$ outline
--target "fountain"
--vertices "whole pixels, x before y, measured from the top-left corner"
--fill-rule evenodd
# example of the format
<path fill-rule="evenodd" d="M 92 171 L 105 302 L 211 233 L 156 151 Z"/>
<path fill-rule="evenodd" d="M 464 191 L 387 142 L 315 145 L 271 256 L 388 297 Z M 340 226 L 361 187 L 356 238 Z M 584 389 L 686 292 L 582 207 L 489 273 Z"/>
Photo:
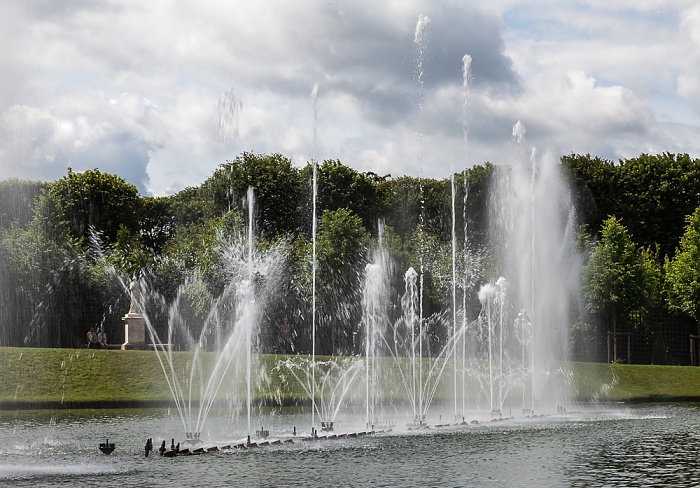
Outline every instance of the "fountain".
<path fill-rule="evenodd" d="M 501 417 L 504 403 L 508 393 L 513 385 L 513 362 L 505 342 L 505 324 L 508 305 L 507 300 L 508 283 L 502 276 L 494 284 L 489 283 L 482 286 L 479 292 L 479 298 L 482 304 L 482 310 L 479 319 L 481 343 L 488 361 L 488 370 L 485 383 L 488 387 L 488 394 L 491 417 Z"/>
<path fill-rule="evenodd" d="M 553 153 L 523 155 L 525 128 L 519 121 L 514 127 L 512 149 L 498 169 L 489 207 L 492 244 L 500 253 L 488 266 L 470 242 L 467 214 L 470 181 L 464 175 L 463 232 L 456 227 L 459 207 L 457 174 L 451 175 L 451 267 L 441 279 L 449 285 L 451 309 L 427 315 L 423 307 L 427 252 L 421 241 L 418 266 L 398 270 L 383 242 L 383 225 L 364 269 L 360 322 L 356 329 L 359 356 L 316 357 L 316 101 L 318 86 L 313 87 L 314 123 L 311 316 L 311 354 L 285 357 L 276 362 L 274 372 L 300 385 L 305 397 L 281 423 L 255 418 L 258 337 L 265 312 L 276 305 L 278 285 L 285 277 L 285 243 L 263 249 L 255 246 L 254 192 L 248 190 L 246 231 L 220 236 L 217 249 L 224 284 L 218 294 L 205 289 L 196 271 L 185 278 L 173 300 L 158 296 L 146 272 L 130 282 L 122 276 L 123 291 L 133 296 L 126 320 L 125 349 L 147 346 L 147 333 L 168 384 L 177 415 L 119 414 L 77 421 L 74 409 L 65 423 L 58 408 L 45 423 L 32 414 L 9 413 L 0 432 L 3 457 L 16 465 L 0 465 L 0 479 L 47 479 L 47 487 L 76 477 L 81 484 L 123 485 L 126 474 L 137 485 L 170 478 L 186 484 L 201 483 L 203 478 L 220 485 L 231 481 L 231 458 L 250 481 L 266 484 L 369 484 L 380 476 L 389 484 L 403 486 L 437 473 L 443 478 L 426 480 L 426 484 L 457 486 L 463 484 L 589 484 L 617 482 L 627 485 L 646 478 L 661 455 L 671 462 L 691 460 L 670 472 L 665 461 L 655 482 L 684 483 L 690 470 L 697 471 L 687 433 L 698 429 L 697 415 L 672 406 L 641 408 L 639 414 L 606 412 L 602 419 L 584 413 L 573 418 L 564 407 L 567 391 L 560 362 L 565 359 L 568 300 L 576 292 L 577 261 L 573 246 L 573 209 Z M 186 436 L 182 443 L 168 436 L 157 450 L 163 458 L 210 453 L 215 462 L 188 463 L 132 461 L 133 453 L 148 457 L 153 448 L 153 436 L 142 445 L 142 438 L 155 432 L 157 441 L 179 420 Z M 107 441 L 99 444 L 101 452 L 112 453 L 116 434 L 121 448 L 114 455 L 85 460 L 85 440 L 98 432 Z M 421 16 L 417 25 L 418 81 L 421 88 L 428 18 Z M 311 435 L 303 438 L 308 446 L 289 453 L 298 431 L 292 423 L 307 422 L 310 403 Z M 204 323 L 194 323 L 186 312 L 195 296 L 209 307 Z M 230 424 L 244 410 L 246 430 L 239 442 L 230 443 Z M 149 307 L 154 304 L 167 308 L 167 326 L 164 334 Z M 376 426 L 389 426 L 397 431 L 394 438 L 357 439 L 380 431 Z M 230 455 L 266 446 L 280 455 Z M 556 412 L 546 430 L 535 412 L 552 412 Z M 465 101 L 471 58 L 463 57 Z M 450 435 L 429 436 L 429 427 L 451 428 Z M 340 449 L 314 447 L 333 438 L 339 440 Z M 500 422 L 496 433 L 483 426 L 482 419 Z M 178 345 L 188 350 L 187 363 L 179 362 Z M 441 419 L 448 410 L 457 424 L 444 424 Z M 231 101 L 225 110 L 237 115 L 237 105 Z M 537 450 L 537 467 L 532 471 L 533 445 Z M 523 412 L 519 419 L 512 416 L 514 406 Z M 506 433 L 514 433 L 526 442 L 516 442 Z M 279 440 L 280 423 L 288 438 Z M 481 306 L 469 309 L 477 295 Z M 446 338 L 437 340 L 435 331 L 445 332 Z M 622 418 L 613 429 L 600 429 Z M 572 434 L 583 443 L 570 444 Z M 386 470 L 394 463 L 403 469 Z M 349 451 L 357 462 L 348 463 Z M 610 469 L 612 459 L 620 469 Z"/>
<path fill-rule="evenodd" d="M 254 194 L 251 186 L 247 194 L 248 222 L 246 235 L 237 233 L 230 237 L 220 236 L 218 247 L 219 257 L 224 266 L 226 283 L 220 295 L 211 299 L 211 307 L 204 323 L 199 327 L 187 322 L 183 309 L 187 307 L 188 294 L 202 291 L 196 275 L 187 279 L 180 287 L 176 298 L 169 307 L 166 341 L 162 341 L 147 312 L 142 313 L 152 343 L 173 345 L 184 338 L 185 345 L 193 354 L 184 374 L 176 368 L 173 347 L 154 347 L 186 435 L 186 443 L 198 444 L 209 413 L 218 404 L 227 403 L 236 409 L 244 405 L 247 416 L 247 432 L 250 437 L 252 427 L 253 369 L 255 361 L 254 349 L 257 343 L 261 309 L 274 295 L 281 278 L 284 257 L 283 242 L 264 251 L 257 250 L 254 245 Z M 163 301 L 163 297 L 151 296 L 150 301 Z M 149 289 L 148 282 L 139 286 Z"/>
<path fill-rule="evenodd" d="M 479 293 L 482 309 L 477 320 L 468 321 L 467 296 L 474 289 L 475 260 L 466 241 L 458 247 L 456 228 L 452 225 L 452 308 L 450 316 L 440 313 L 423 318 L 421 273 L 410 267 L 404 274 L 403 293 L 395 304 L 391 290 L 393 264 L 380 239 L 366 268 L 363 283 L 361 336 L 363 340 L 363 356 L 316 359 L 314 347 L 309 358 L 282 359 L 274 369 L 300 385 L 311 403 L 312 438 L 317 438 L 316 418 L 320 419 L 320 431 L 331 432 L 338 427 L 337 416 L 363 399 L 365 428 L 394 424 L 407 404 L 410 417 L 406 425 L 411 429 L 427 429 L 435 397 L 450 378 L 455 422 L 465 424 L 464 412 L 486 401 L 490 418 L 502 418 L 508 406 L 511 412 L 517 400 L 523 415 L 533 415 L 535 410 L 566 403 L 558 361 L 566 358 L 554 355 L 567 337 L 556 325 L 565 322 L 566 303 L 571 290 L 557 273 L 573 270 L 565 265 L 571 257 L 565 241 L 571 237 L 571 220 L 564 220 L 566 227 L 537 225 L 536 209 L 556 206 L 551 202 L 540 201 L 551 195 L 562 197 L 563 192 L 543 192 L 541 185 L 551 190 L 556 171 L 538 166 L 534 177 L 529 173 L 523 192 L 522 174 L 512 167 L 502 170 L 502 179 L 493 197 L 495 205 L 493 234 L 504 243 L 503 276 L 481 286 Z M 253 191 L 249 193 L 248 236 L 221 250 L 228 260 L 233 280 L 213 303 L 212 311 L 198 338 L 189 342 L 194 354 L 187 382 L 181 383 L 173 369 L 172 352 L 161 349 L 158 353 L 189 442 L 197 443 L 209 412 L 215 404 L 220 390 L 243 395 L 247 414 L 248 436 L 252 433 L 252 368 L 260 313 L 271 296 L 284 253 L 279 250 L 269 255 L 258 255 L 253 244 Z M 166 343 L 173 343 L 174 329 L 187 329 L 178 316 L 178 301 L 171 308 L 171 326 Z M 446 341 L 431 346 L 429 331 L 450 330 Z M 207 348 L 217 353 L 208 374 L 201 358 Z M 454 177 L 452 181 L 452 214 L 454 223 L 457 206 Z M 545 254 L 532 249 L 533 242 L 543 242 L 550 251 Z M 404 400 L 398 399 L 389 384 L 400 385 Z M 154 344 L 161 341 L 145 315 Z M 215 347 L 206 344 L 213 330 L 217 339 Z M 555 265 L 541 262 L 543 258 L 559 258 Z M 528 219 L 517 218 L 516 210 L 530 214 Z M 391 310 L 399 306 L 400 316 L 392 318 Z M 549 294 L 534 293 L 532 283 Z M 521 229 L 522 220 L 534 224 Z M 364 378 L 364 388 L 359 387 L 359 378 Z M 182 286 L 182 300 L 188 287 Z M 462 294 L 461 309 L 457 291 Z"/>
<path fill-rule="evenodd" d="M 517 403 L 524 415 L 567 402 L 559 368 L 566 345 L 566 316 L 577 273 L 573 249 L 573 211 L 553 154 L 523 158 L 524 126 L 520 121 L 514 126 L 512 149 L 498 169 L 490 204 L 492 248 L 503 251 L 489 266 L 481 265 L 471 245 L 467 223 L 468 179 L 464 177 L 463 232 L 457 232 L 457 216 L 459 211 L 457 174 L 451 174 L 451 267 L 442 279 L 449 287 L 451 309 L 429 314 L 424 309 L 425 276 L 430 272 L 424 234 L 419 240 L 418 263 L 399 271 L 382 243 L 383 227 L 379 224 L 378 241 L 365 268 L 362 293 L 362 320 L 356 327 L 357 356 L 317 358 L 316 266 L 317 200 L 316 111 L 318 84 L 312 89 L 314 154 L 311 162 L 313 167 L 311 284 L 310 355 L 281 359 L 273 370 L 299 384 L 311 406 L 311 435 L 316 439 L 318 418 L 321 432 L 330 432 L 361 418 L 367 431 L 405 419 L 409 429 L 441 425 L 446 408 L 455 421 L 463 424 L 468 410 L 498 419 Z M 255 196 L 251 187 L 247 194 L 246 230 L 220 237 L 216 251 L 222 265 L 222 288 L 216 293 L 205 289 L 196 271 L 185 278 L 173 300 L 157 296 L 146 274 L 121 285 L 132 294 L 131 307 L 126 315 L 126 349 L 147 347 L 146 333 L 156 352 L 186 438 L 183 444 L 200 445 L 211 411 L 220 405 L 233 417 L 245 410 L 247 444 L 252 444 L 251 435 L 264 439 L 271 435 L 270 427 L 253 432 L 253 425 L 267 425 L 254 418 L 256 356 L 261 321 L 268 307 L 274 306 L 275 292 L 284 275 L 285 245 L 282 241 L 263 250 L 255 247 Z M 415 35 L 419 103 L 423 105 L 423 65 L 427 47 L 428 18 L 420 16 Z M 193 323 L 185 312 L 195 297 L 208 312 L 202 324 Z M 147 305 L 155 303 L 168 311 L 166 332 L 149 313 Z M 185 369 L 176 364 L 177 345 L 192 353 Z M 463 56 L 465 113 L 471 56 Z M 481 311 L 468 309 L 480 285 Z M 419 233 L 425 229 L 425 210 L 418 225 Z M 362 416 L 351 410 L 364 406 Z M 466 112 L 463 126 L 466 144 Z"/>
<path fill-rule="evenodd" d="M 363 371 L 365 363 L 353 357 L 337 357 L 326 360 L 299 358 L 282 360 L 278 364 L 277 368 L 289 373 L 302 388 L 309 399 L 315 398 L 311 405 L 315 416 L 320 419 L 322 431 L 332 431 L 339 411 L 344 406 L 344 401 L 349 394 L 353 392 L 356 377 Z M 316 435 L 317 428 L 311 430 L 312 436 Z"/>
<path fill-rule="evenodd" d="M 491 228 L 495 244 L 501 251 L 501 272 L 508 280 L 507 299 L 515 308 L 506 311 L 506 321 L 515 324 L 514 330 L 503 327 L 511 357 L 517 357 L 515 352 L 519 347 L 524 374 L 530 375 L 529 410 L 534 411 L 537 404 L 544 406 L 566 402 L 567 388 L 562 382 L 560 366 L 567 358 L 568 339 L 567 326 L 571 301 L 577 293 L 579 270 L 579 260 L 574 245 L 575 224 L 573 204 L 554 153 L 547 150 L 540 159 L 533 148 L 529 158 L 524 157 L 523 147 L 525 126 L 519 121 L 513 127 L 513 144 L 510 158 L 498 173 L 498 179 L 492 190 Z M 507 335 L 520 334 L 513 340 Z"/>
<path fill-rule="evenodd" d="M 492 276 L 479 276 L 485 269 L 470 243 L 467 214 L 469 183 L 465 172 L 462 208 L 464 226 L 462 243 L 457 228 L 457 174 L 451 174 L 451 276 L 443 278 L 449 284 L 451 309 L 424 316 L 424 279 L 426 275 L 424 238 L 419 238 L 418 266 L 404 270 L 402 286 L 395 281 L 394 264 L 382 244 L 383 224 L 379 224 L 379 240 L 363 273 L 362 318 L 357 330 L 362 357 L 316 358 L 317 204 L 316 128 L 318 84 L 311 91 L 313 122 L 311 268 L 310 356 L 279 360 L 275 372 L 298 383 L 311 404 L 311 435 L 317 437 L 317 416 L 323 432 L 333 430 L 344 407 L 364 404 L 364 426 L 393 425 L 394 418 L 407 414 L 409 429 L 427 428 L 437 393 L 451 389 L 450 401 L 455 422 L 464 424 L 466 411 L 487 404 L 490 417 L 501 418 L 507 405 L 512 409 L 516 390 L 523 415 L 533 414 L 536 407 L 566 403 L 564 384 L 557 384 L 558 361 L 565 359 L 559 352 L 565 350 L 567 306 L 576 276 L 572 247 L 573 211 L 552 154 L 548 153 L 539 161 L 534 151 L 527 162 L 522 158 L 525 130 L 520 121 L 513 128 L 513 145 L 497 172 L 490 207 L 491 235 L 494 248 L 502 250 Z M 284 258 L 283 244 L 261 253 L 254 245 L 254 195 L 251 187 L 247 196 L 247 234 L 220 240 L 219 251 L 228 276 L 221 295 L 211 298 L 211 308 L 204 325 L 189 324 L 181 312 L 194 288 L 200 288 L 196 274 L 186 279 L 169 308 L 167 336 L 161 340 L 147 313 L 140 306 L 126 314 L 128 344 L 135 335 L 129 321 L 143 321 L 153 343 L 170 345 L 182 340 L 193 355 L 185 377 L 175 368 L 172 348 L 155 348 L 189 443 L 198 444 L 207 418 L 214 405 L 225 403 L 246 411 L 248 444 L 252 432 L 255 354 L 261 315 L 274 297 L 274 290 L 281 277 Z M 423 104 L 424 65 L 430 19 L 420 15 L 415 31 L 416 71 L 419 105 Z M 462 58 L 464 107 L 463 128 L 466 148 L 471 55 Z M 131 281 L 132 303 L 136 292 L 150 289 L 147 282 Z M 478 292 L 482 311 L 468 309 Z M 423 232 L 425 215 L 422 210 L 418 229 Z M 257 437 L 267 437 L 269 431 L 261 428 Z M 436 330 L 446 337 L 436 341 Z"/>
<path fill-rule="evenodd" d="M 379 234 L 378 245 L 373 254 L 372 262 L 366 265 L 363 284 L 362 305 L 362 324 L 364 328 L 365 374 L 365 403 L 366 411 L 365 420 L 368 427 L 381 425 L 386 426 L 386 421 L 379 410 L 382 406 L 379 401 L 380 389 L 379 379 L 380 369 L 378 362 L 382 355 L 381 342 L 384 328 L 388 322 L 387 305 L 390 301 L 389 295 L 390 265 L 389 257 L 382 244 L 383 230 L 383 222 L 378 222 Z"/>

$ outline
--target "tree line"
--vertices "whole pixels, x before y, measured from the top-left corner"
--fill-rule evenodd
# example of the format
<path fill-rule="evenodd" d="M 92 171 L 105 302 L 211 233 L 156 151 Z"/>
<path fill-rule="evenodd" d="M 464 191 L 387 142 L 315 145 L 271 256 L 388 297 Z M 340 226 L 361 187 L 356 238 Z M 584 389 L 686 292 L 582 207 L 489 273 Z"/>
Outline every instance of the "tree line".
<path fill-rule="evenodd" d="M 265 308 L 259 349 L 264 352 L 310 352 L 313 164 L 296 168 L 286 156 L 245 153 L 219 166 L 205 182 L 167 197 L 140 196 L 137 188 L 117 176 L 95 170 L 72 172 L 53 182 L 7 180 L 0 183 L 0 345 L 56 347 L 79 347 L 89 326 L 104 325 L 117 341 L 123 328 L 120 317 L 129 309 L 123 281 L 134 275 L 147 276 L 150 286 L 163 299 L 148 311 L 156 328 L 166 329 L 168 304 L 181 299 L 183 284 L 196 271 L 199 284 L 185 291 L 190 322 L 202 321 L 226 285 L 227 277 L 217 245 L 223 237 L 242 232 L 247 223 L 246 195 L 249 187 L 254 188 L 256 247 L 265 249 L 281 243 L 286 251 L 285 276 L 276 297 L 276 306 Z M 623 329 L 652 336 L 654 331 L 644 327 L 645 317 L 652 313 L 678 314 L 700 322 L 700 255 L 700 163 L 686 155 L 663 153 L 614 162 L 587 155 L 566 155 L 559 160 L 578 214 L 578 243 L 583 257 L 581 302 L 573 318 L 572 348 L 580 347 L 592 334 Z M 450 259 L 452 232 L 452 178 L 436 179 L 359 172 L 333 159 L 317 164 L 317 280 L 318 354 L 348 354 L 360 352 L 357 337 L 361 314 L 361 285 L 365 268 L 379 240 L 392 258 L 394 289 L 401 290 L 402 273 L 410 267 L 424 270 L 423 308 L 426 315 L 444 313 L 452 306 L 444 275 Z M 454 174 L 456 229 L 466 229 L 468 250 L 482 263 L 473 279 L 474 286 L 493 278 L 497 251 L 490 248 L 487 216 L 492 183 L 500 167 L 486 162 Z M 469 296 L 471 314 L 479 314 L 475 289 Z"/>

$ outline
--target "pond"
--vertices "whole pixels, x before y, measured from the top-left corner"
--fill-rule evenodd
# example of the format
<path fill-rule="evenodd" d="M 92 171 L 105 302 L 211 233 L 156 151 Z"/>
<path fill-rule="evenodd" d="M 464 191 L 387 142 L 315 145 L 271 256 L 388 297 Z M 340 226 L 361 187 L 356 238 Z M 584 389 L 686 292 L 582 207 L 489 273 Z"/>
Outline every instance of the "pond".
<path fill-rule="evenodd" d="M 270 412 L 259 427 L 271 431 L 269 439 L 293 439 L 293 443 L 243 450 L 225 449 L 196 456 L 160 457 L 158 449 L 164 439 L 169 445 L 173 437 L 184 437 L 180 419 L 167 410 L 98 410 L 8 411 L 0 413 L 0 485 L 41 487 L 58 485 L 114 487 L 229 485 L 248 486 L 480 486 L 687 486 L 700 481 L 700 404 L 649 404 L 600 408 L 583 408 L 579 411 L 535 418 L 515 418 L 416 431 L 396 426 L 393 431 L 346 439 L 302 441 L 301 426 L 294 437 L 294 427 L 311 424 L 304 412 Z M 222 447 L 244 441 L 241 428 L 245 421 L 235 416 L 213 415 L 208 421 L 208 430 L 201 435 L 204 445 Z M 111 455 L 102 455 L 97 446 L 108 439 L 116 448 Z M 155 449 L 148 458 L 143 455 L 146 439 L 152 438 Z M 336 434 L 348 429 L 358 431 L 355 425 L 336 426 Z"/>

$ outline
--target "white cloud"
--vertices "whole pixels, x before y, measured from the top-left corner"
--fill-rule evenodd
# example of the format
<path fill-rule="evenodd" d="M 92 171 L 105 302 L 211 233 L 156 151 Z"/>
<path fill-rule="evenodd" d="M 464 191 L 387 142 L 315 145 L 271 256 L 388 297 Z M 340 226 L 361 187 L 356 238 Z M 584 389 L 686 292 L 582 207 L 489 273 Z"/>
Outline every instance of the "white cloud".
<path fill-rule="evenodd" d="M 697 102 L 700 101 L 700 80 L 698 76 L 687 74 L 680 74 L 677 79 L 678 91 L 680 96 L 689 100 Z"/>
<path fill-rule="evenodd" d="M 695 5 L 680 12 L 680 26 L 682 30 L 694 43 L 696 49 L 700 48 L 700 5 Z"/>
<path fill-rule="evenodd" d="M 695 132 L 700 126 L 700 9 L 690 0 L 573 2 L 494 0 L 477 9 L 458 1 L 322 2 L 318 0 L 251 2 L 72 2 L 3 2 L 0 6 L 0 41 L 8 47 L 0 57 L 0 176 L 52 180 L 63 176 L 68 165 L 77 170 L 95 167 L 118 174 L 152 194 L 167 194 L 202 182 L 218 165 L 244 151 L 282 153 L 301 166 L 317 151 L 319 159 L 337 159 L 361 171 L 446 177 L 453 168 L 500 158 L 514 124 L 520 118 L 527 128 L 527 144 L 544 148 L 554 143 L 560 153 L 585 152 L 611 158 L 634 156 L 644 151 L 700 152 Z M 419 14 L 431 18 L 424 70 L 424 103 L 419 108 L 413 35 Z M 471 54 L 473 79 L 469 92 L 468 145 L 463 138 L 462 55 Z M 238 111 L 221 133 L 219 100 L 232 89 Z M 314 83 L 319 83 L 317 147 L 313 148 L 310 91 Z"/>

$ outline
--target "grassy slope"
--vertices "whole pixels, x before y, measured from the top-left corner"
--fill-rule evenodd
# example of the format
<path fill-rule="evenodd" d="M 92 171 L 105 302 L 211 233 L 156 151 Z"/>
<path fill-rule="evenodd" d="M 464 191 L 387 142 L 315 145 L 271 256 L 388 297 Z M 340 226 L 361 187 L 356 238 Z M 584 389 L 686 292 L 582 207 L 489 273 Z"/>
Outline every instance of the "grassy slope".
<path fill-rule="evenodd" d="M 0 401 L 35 402 L 134 401 L 164 400 L 170 397 L 155 354 L 149 351 L 92 350 L 13 348 L 0 348 Z"/>
<path fill-rule="evenodd" d="M 106 402 L 168 402 L 173 398 L 156 353 L 152 351 L 139 351 L 68 349 L 0 348 L 0 403 L 65 403 L 88 402 L 95 403 Z M 275 396 L 287 401 L 306 396 L 294 381 L 287 383 L 280 381 L 274 369 L 275 356 L 259 356 L 265 368 L 265 374 L 272 385 L 282 384 L 280 391 L 274 386 Z M 174 370 L 178 372 L 180 381 L 185 384 L 192 353 L 174 352 L 173 357 Z M 274 396 L 266 391 L 255 393 L 261 399 L 270 399 Z M 213 356 L 207 355 L 204 360 L 211 360 Z"/>
<path fill-rule="evenodd" d="M 155 352 L 137 351 L 66 349 L 0 348 L 0 402 L 7 405 L 40 403 L 67 404 L 90 402 L 94 404 L 128 402 L 168 402 L 172 397 Z M 572 363 L 574 393 L 577 400 L 626 401 L 663 400 L 671 399 L 700 401 L 700 367 L 693 367 Z M 255 394 L 260 399 L 278 399 L 286 403 L 307 397 L 295 379 L 281 380 L 275 366 L 279 356 L 260 356 L 270 387 Z M 174 353 L 175 370 L 188 372 L 189 353 Z M 295 357 L 282 357 L 296 362 Z"/>

